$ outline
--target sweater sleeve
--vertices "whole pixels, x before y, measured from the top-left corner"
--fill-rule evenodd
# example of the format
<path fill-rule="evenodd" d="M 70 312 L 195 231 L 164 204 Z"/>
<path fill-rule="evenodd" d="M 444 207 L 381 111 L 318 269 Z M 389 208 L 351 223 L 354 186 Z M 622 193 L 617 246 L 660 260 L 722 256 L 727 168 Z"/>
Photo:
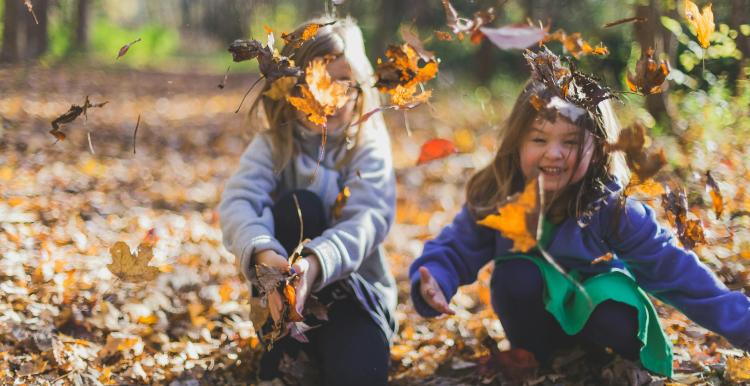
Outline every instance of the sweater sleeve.
<path fill-rule="evenodd" d="M 745 350 L 750 349 L 750 299 L 742 293 L 730 291 L 714 274 L 708 267 L 701 263 L 694 252 L 685 250 L 677 245 L 674 237 L 669 231 L 658 224 L 652 208 L 635 200 L 627 199 L 624 212 L 618 222 L 620 226 L 616 233 L 607 238 L 613 251 L 624 260 L 639 284 L 643 289 L 676 308 L 698 324 L 725 337 L 734 345 Z"/>
<path fill-rule="evenodd" d="M 283 256 L 287 256 L 285 250 L 282 246 L 274 237 L 274 223 L 272 209 L 273 202 L 270 194 L 275 188 L 277 183 L 273 168 L 270 144 L 263 134 L 256 136 L 241 156 L 239 168 L 230 178 L 225 185 L 219 209 L 220 219 L 224 245 L 238 259 L 240 269 L 246 279 L 252 283 L 256 283 L 257 279 L 252 266 L 252 255 L 259 251 L 271 249 Z"/>
<path fill-rule="evenodd" d="M 419 268 L 423 266 L 427 268 L 440 286 L 445 298 L 449 301 L 456 293 L 459 286 L 474 282 L 480 269 L 495 257 L 495 231 L 478 225 L 468 210 L 465 205 L 450 225 L 444 228 L 436 238 L 427 242 L 421 255 L 411 264 L 409 272 L 411 283 L 411 297 L 415 308 L 420 315 L 427 317 L 433 317 L 440 314 L 430 307 L 421 296 L 419 289 L 420 281 Z"/>
<path fill-rule="evenodd" d="M 392 224 L 395 213 L 395 175 L 392 163 L 390 141 L 385 127 L 381 126 L 363 134 L 363 140 L 345 169 L 347 174 L 343 178 L 343 184 L 349 188 L 350 196 L 342 209 L 340 217 L 332 220 L 332 225 L 319 236 L 311 240 L 305 247 L 306 252 L 310 252 L 317 256 L 321 266 L 320 276 L 312 291 L 317 291 L 334 282 L 348 276 L 359 268 L 365 258 L 372 255 L 384 240 Z"/>

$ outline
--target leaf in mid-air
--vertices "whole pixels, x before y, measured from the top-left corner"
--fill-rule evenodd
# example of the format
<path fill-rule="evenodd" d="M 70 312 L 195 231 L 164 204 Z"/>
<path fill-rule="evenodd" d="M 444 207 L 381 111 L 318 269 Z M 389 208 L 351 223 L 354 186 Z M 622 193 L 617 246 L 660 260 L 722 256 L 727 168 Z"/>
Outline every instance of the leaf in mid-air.
<path fill-rule="evenodd" d="M 662 61 L 657 62 L 654 58 L 654 50 L 650 47 L 639 60 L 636 65 L 636 73 L 632 75 L 629 71 L 626 78 L 626 84 L 631 91 L 640 93 L 644 95 L 654 94 L 662 92 L 662 86 L 667 77 L 670 72 L 670 67 L 668 62 Z"/>
<path fill-rule="evenodd" d="M 698 6 L 690 0 L 685 0 L 684 5 L 685 17 L 689 24 L 695 28 L 697 37 L 700 44 L 704 49 L 709 47 L 711 34 L 715 31 L 714 17 L 711 4 L 705 5 L 701 11 L 699 11 Z"/>
<path fill-rule="evenodd" d="M 445 139 L 436 138 L 427 141 L 422 145 L 419 158 L 418 157 L 417 165 L 419 165 L 448 156 L 459 152 L 453 142 Z"/>
<path fill-rule="evenodd" d="M 527 252 L 537 244 L 537 237 L 538 223 L 540 215 L 539 183 L 538 178 L 533 178 L 526 186 L 523 192 L 515 194 L 503 205 L 499 207 L 497 214 L 491 214 L 476 223 L 497 230 L 505 237 L 513 241 L 513 246 L 510 251 L 517 252 Z"/>
<path fill-rule="evenodd" d="M 712 203 L 713 208 L 717 218 L 721 217 L 724 207 L 724 201 L 719 187 L 717 183 L 713 177 L 710 171 L 707 171 L 706 174 L 707 179 L 706 184 L 706 189 L 711 197 Z"/>

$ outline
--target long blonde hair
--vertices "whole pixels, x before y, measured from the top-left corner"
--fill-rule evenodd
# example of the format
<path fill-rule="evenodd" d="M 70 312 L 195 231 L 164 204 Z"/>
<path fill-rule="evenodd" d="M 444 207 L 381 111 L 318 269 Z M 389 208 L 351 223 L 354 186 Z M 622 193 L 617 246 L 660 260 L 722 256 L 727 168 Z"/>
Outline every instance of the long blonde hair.
<path fill-rule="evenodd" d="M 516 101 L 508 119 L 499 135 L 499 147 L 493 161 L 470 178 L 466 190 L 467 205 L 475 218 L 481 218 L 496 211 L 499 204 L 515 193 L 523 190 L 526 181 L 521 169 L 520 160 L 520 148 L 535 119 L 539 118 L 539 113 L 531 102 L 532 95 L 536 95 L 543 100 L 552 95 L 552 91 L 539 82 L 531 80 L 526 85 Z M 619 134 L 620 128 L 609 101 L 605 100 L 597 106 L 601 119 L 595 119 L 590 113 L 582 115 L 575 123 L 581 129 L 581 136 L 586 129 L 594 133 L 594 152 L 587 171 L 580 183 L 576 184 L 577 192 L 565 192 L 558 197 L 564 201 L 553 204 L 562 209 L 566 216 L 580 216 L 586 205 L 595 198 L 593 188 L 598 184 L 604 184 L 613 177 L 617 178 L 622 185 L 629 181 L 629 172 L 623 154 L 605 152 L 605 142 L 613 142 Z M 583 152 L 583 141 L 579 141 L 578 156 L 579 163 Z"/>
<path fill-rule="evenodd" d="M 298 36 L 310 23 L 331 24 L 320 27 L 315 37 L 297 47 L 293 44 L 286 44 L 280 54 L 291 58 L 299 68 L 304 70 L 313 59 L 328 56 L 343 56 L 347 61 L 351 69 L 354 81 L 360 86 L 355 107 L 355 112 L 352 122 L 380 105 L 379 93 L 372 86 L 374 82 L 373 68 L 366 55 L 361 30 L 352 18 L 337 19 L 322 17 L 302 24 L 292 34 Z M 271 140 L 274 168 L 277 173 L 283 170 L 299 149 L 294 146 L 294 133 L 296 120 L 293 107 L 284 100 L 275 100 L 261 93 L 271 88 L 272 82 L 266 81 L 260 95 L 253 104 L 250 110 L 250 122 L 257 122 L 254 118 L 261 107 L 265 118 L 262 123 L 262 129 L 267 129 Z M 361 133 L 376 125 L 385 126 L 382 117 L 376 114 L 363 123 L 354 127 L 350 126 L 344 129 L 349 140 L 349 150 L 346 156 L 337 162 L 337 168 L 347 162 L 359 144 Z"/>

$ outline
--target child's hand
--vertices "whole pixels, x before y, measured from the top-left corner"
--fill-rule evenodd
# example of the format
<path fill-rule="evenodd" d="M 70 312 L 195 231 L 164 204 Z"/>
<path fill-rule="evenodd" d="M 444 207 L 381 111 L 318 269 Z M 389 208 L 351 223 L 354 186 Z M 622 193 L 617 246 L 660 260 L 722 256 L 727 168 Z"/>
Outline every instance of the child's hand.
<path fill-rule="evenodd" d="M 256 264 L 263 264 L 270 267 L 275 267 L 285 271 L 288 266 L 287 259 L 272 250 L 265 250 L 257 253 L 255 256 L 255 260 Z M 278 322 L 281 317 L 281 315 L 283 308 L 283 301 L 278 291 L 272 291 L 268 296 L 268 306 L 269 312 L 274 322 Z"/>
<path fill-rule="evenodd" d="M 448 302 L 447 302 L 443 293 L 437 282 L 426 267 L 423 266 L 419 268 L 420 278 L 420 292 L 422 297 L 427 303 L 431 307 L 437 311 L 445 314 L 454 315 L 455 311 L 450 308 Z"/>
<path fill-rule="evenodd" d="M 300 275 L 300 279 L 295 287 L 296 297 L 296 310 L 301 316 L 304 308 L 305 301 L 312 291 L 313 286 L 317 279 L 320 271 L 320 263 L 317 257 L 313 255 L 309 255 L 299 260 L 291 267 Z"/>

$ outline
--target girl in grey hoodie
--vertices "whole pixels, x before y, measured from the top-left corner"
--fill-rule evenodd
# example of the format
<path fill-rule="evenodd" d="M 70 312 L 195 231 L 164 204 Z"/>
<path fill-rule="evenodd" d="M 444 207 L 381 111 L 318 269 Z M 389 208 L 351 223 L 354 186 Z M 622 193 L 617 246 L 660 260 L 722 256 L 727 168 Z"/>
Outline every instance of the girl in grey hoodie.
<path fill-rule="evenodd" d="M 257 284 L 254 266 L 261 263 L 275 267 L 287 267 L 287 257 L 297 245 L 301 232 L 298 210 L 302 213 L 303 237 L 311 239 L 303 249 L 302 258 L 293 268 L 302 276 L 296 289 L 298 313 L 310 295 L 328 306 L 328 320 L 306 333 L 308 343 L 301 343 L 288 336 L 279 340 L 261 360 L 259 379 L 269 380 L 279 376 L 278 363 L 285 353 L 293 357 L 301 350 L 316 362 L 323 384 L 385 385 L 387 381 L 390 341 L 395 329 L 393 314 L 396 302 L 396 287 L 381 243 L 393 222 L 395 207 L 395 183 L 388 132 L 381 116 L 375 115 L 357 126 L 351 125 L 365 113 L 379 106 L 378 94 L 373 87 L 373 69 L 365 54 L 361 30 L 350 18 L 320 28 L 314 38 L 300 44 L 288 43 L 280 54 L 292 58 L 302 70 L 316 58 L 328 57 L 327 69 L 333 80 L 349 82 L 348 101 L 326 120 L 327 140 L 323 142 L 323 127 L 311 122 L 284 99 L 277 100 L 264 93 L 254 104 L 250 114 L 261 108 L 268 129 L 257 134 L 241 157 L 239 168 L 226 184 L 220 206 L 221 224 L 225 246 L 237 257 L 243 276 L 252 284 Z M 280 317 L 281 299 L 277 293 L 268 297 L 269 312 L 275 321 Z M 344 206 L 335 211 L 336 197 L 347 187 L 350 195 Z M 324 157 L 318 166 L 319 148 L 325 143 Z M 264 90 L 270 90 L 272 82 L 266 82 Z M 304 24 L 294 33 L 300 33 L 306 28 Z M 323 24 L 334 20 L 318 20 Z"/>

